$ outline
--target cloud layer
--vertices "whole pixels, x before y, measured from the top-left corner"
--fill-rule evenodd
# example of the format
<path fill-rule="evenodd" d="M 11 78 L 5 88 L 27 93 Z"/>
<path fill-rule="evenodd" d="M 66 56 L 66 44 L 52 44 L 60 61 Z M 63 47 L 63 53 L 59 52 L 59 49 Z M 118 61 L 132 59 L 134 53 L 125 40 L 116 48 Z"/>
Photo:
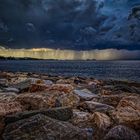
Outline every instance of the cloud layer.
<path fill-rule="evenodd" d="M 88 49 L 97 49 L 116 48 L 131 49 L 135 50 L 140 48 L 140 21 L 136 17 L 132 17 L 132 19 L 128 20 L 128 16 L 132 6 L 138 4 L 138 0 L 102 0 L 0 0 L 0 44 L 10 47 L 21 48 L 44 47 L 67 49 L 79 50 Z"/>

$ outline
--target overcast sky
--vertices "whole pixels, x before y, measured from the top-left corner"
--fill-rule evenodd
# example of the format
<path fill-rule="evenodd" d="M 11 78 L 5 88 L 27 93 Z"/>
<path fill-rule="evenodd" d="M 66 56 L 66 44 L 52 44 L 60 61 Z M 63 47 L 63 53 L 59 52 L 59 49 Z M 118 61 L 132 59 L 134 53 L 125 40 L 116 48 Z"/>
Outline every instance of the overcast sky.
<path fill-rule="evenodd" d="M 47 48 L 56 49 L 68 50 L 79 51 L 100 50 L 109 49 L 118 50 L 122 49 L 131 51 L 126 55 L 126 50 L 123 54 L 128 58 L 128 54 L 133 53 L 130 57 L 134 55 L 134 51 L 137 51 L 137 56 L 138 55 L 140 48 L 140 4 L 139 0 L 0 0 L 0 45 L 6 48 L 17 49 Z M 138 11 L 131 14 L 131 9 L 139 6 Z M 122 55 L 123 53 L 119 54 Z"/>

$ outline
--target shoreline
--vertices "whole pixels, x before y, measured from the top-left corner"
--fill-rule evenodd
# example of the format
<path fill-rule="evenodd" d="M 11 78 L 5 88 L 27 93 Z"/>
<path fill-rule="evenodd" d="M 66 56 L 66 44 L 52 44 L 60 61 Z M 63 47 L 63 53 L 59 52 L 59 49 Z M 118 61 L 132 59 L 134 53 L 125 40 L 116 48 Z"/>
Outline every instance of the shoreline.
<path fill-rule="evenodd" d="M 0 76 L 1 74 L 1 73 L 5 73 L 18 74 L 22 74 L 29 75 L 29 78 L 31 74 L 33 77 L 34 78 L 36 78 L 36 76 L 34 77 L 33 75 L 38 75 L 38 77 L 43 76 L 48 76 L 48 78 L 51 77 L 61 77 L 62 79 L 74 77 L 88 79 L 93 79 L 106 82 L 115 82 L 117 84 L 127 84 L 131 86 L 131 85 L 135 85 L 134 86 L 138 84 L 139 86 L 140 82 L 139 80 L 131 80 L 125 79 L 109 78 L 97 78 L 96 76 L 92 76 L 82 75 L 83 76 L 79 75 L 75 75 L 59 74 L 47 74 L 47 72 L 35 72 L 21 71 L 23 72 L 16 71 L 12 70 L 14 71 L 6 70 L 8 71 L 2 70 L 0 70 Z"/>
<path fill-rule="evenodd" d="M 0 71 L 0 138 L 4 140 L 10 139 L 11 140 L 21 139 L 26 140 L 34 139 L 36 138 L 44 140 L 51 138 L 56 138 L 56 140 L 66 139 L 71 140 L 71 139 L 94 140 L 104 140 L 117 139 L 117 136 L 125 140 L 129 140 L 130 136 L 134 140 L 138 140 L 140 136 L 140 124 L 139 126 L 140 118 L 140 83 L 132 82 L 128 81 L 104 80 L 98 80 L 94 78 L 87 78 L 80 76 L 66 76 L 68 77 L 60 76 L 53 76 L 45 74 L 41 74 L 24 72 L 18 72 L 14 73 L 10 72 L 4 72 Z"/>

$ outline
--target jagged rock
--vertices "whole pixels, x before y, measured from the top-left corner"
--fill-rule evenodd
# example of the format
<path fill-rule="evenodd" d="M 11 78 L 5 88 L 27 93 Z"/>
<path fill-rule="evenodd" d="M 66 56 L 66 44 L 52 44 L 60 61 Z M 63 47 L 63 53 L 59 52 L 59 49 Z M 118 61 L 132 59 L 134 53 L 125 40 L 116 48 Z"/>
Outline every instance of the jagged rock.
<path fill-rule="evenodd" d="M 95 128 L 94 139 L 95 139 L 99 140 L 103 138 L 106 133 L 110 128 L 112 124 L 110 117 L 109 118 L 106 114 L 98 112 L 95 112 L 93 115 L 93 122 L 95 126 Z"/>
<path fill-rule="evenodd" d="M 74 89 L 72 85 L 68 84 L 53 84 L 52 86 L 48 87 L 48 90 L 54 90 L 66 93 L 69 93 Z"/>
<path fill-rule="evenodd" d="M 43 84 L 32 84 L 29 89 L 29 92 L 34 92 L 45 91 L 43 90 L 47 89 L 47 85 Z"/>
<path fill-rule="evenodd" d="M 53 81 L 49 80 L 44 80 L 44 84 L 48 85 L 52 85 L 53 83 Z"/>
<path fill-rule="evenodd" d="M 25 119 L 38 114 L 43 114 L 51 118 L 58 119 L 56 120 L 66 121 L 72 118 L 73 114 L 72 109 L 68 107 L 59 107 L 61 108 L 56 108 L 48 109 L 44 110 L 46 109 L 41 110 L 27 111 L 22 112 L 14 114 L 15 115 L 10 115 L 6 116 L 5 121 L 6 124 L 12 123 L 20 120 Z"/>
<path fill-rule="evenodd" d="M 107 130 L 111 125 L 111 120 L 106 114 L 98 112 L 96 112 L 93 114 L 94 118 L 94 123 L 96 124 L 97 128 L 103 131 L 103 130 Z"/>
<path fill-rule="evenodd" d="M 17 96 L 15 93 L 11 92 L 1 92 L 0 95 L 0 102 L 7 102 L 14 101 Z"/>
<path fill-rule="evenodd" d="M 20 82 L 13 85 L 11 86 L 14 88 L 16 88 L 20 90 L 20 91 L 28 89 L 26 90 L 28 90 L 31 85 L 31 81 L 32 83 L 31 79 L 27 79 L 24 81 Z"/>
<path fill-rule="evenodd" d="M 14 101 L 15 102 L 12 101 L 10 102 L 0 102 L 0 117 L 3 117 L 9 114 L 14 114 L 12 113 L 20 112 L 24 111 L 24 109 L 22 105 L 18 102 Z"/>
<path fill-rule="evenodd" d="M 26 119 L 24 119 L 11 124 L 7 125 L 3 134 L 3 139 L 6 140 L 34 140 L 32 139 L 41 140 L 53 140 L 51 139 L 60 140 L 65 140 L 63 139 L 72 140 L 87 140 L 87 134 L 83 131 L 77 127 L 74 126 L 67 122 L 58 121 L 47 117 L 43 115 L 39 114 Z"/>
<path fill-rule="evenodd" d="M 139 93 L 138 89 L 134 87 L 129 86 L 120 84 L 121 85 L 116 85 L 113 87 L 113 91 L 120 91 L 132 93 Z"/>
<path fill-rule="evenodd" d="M 79 126 L 77 127 L 88 128 L 93 127 L 93 118 L 92 114 L 91 114 L 87 112 L 85 112 L 74 110 L 73 113 L 73 118 L 71 119 L 71 123 L 74 125 Z"/>
<path fill-rule="evenodd" d="M 79 104 L 80 100 L 80 98 L 76 95 L 72 93 L 68 93 L 70 94 L 65 94 L 60 96 L 59 98 L 58 96 L 57 103 L 58 101 L 60 105 L 63 106 L 75 107 Z"/>
<path fill-rule="evenodd" d="M 88 82 L 88 85 L 91 86 L 102 85 L 104 83 L 102 81 L 94 79 L 93 81 Z"/>
<path fill-rule="evenodd" d="M 122 84 L 108 85 L 104 86 L 105 91 L 106 90 L 109 90 L 113 92 L 122 91 L 122 92 L 135 93 L 139 93 L 139 89 L 133 86 L 129 85 L 129 82 L 127 86 L 127 83 L 123 84 Z"/>
<path fill-rule="evenodd" d="M 55 94 L 49 94 L 45 93 L 47 94 L 35 93 L 25 93 L 27 94 L 22 94 L 17 97 L 16 100 L 20 102 L 23 106 L 28 106 L 29 109 L 34 110 L 43 109 L 43 108 L 47 109 L 53 107 L 55 107 L 56 103 L 56 99 L 57 99 L 59 95 Z"/>
<path fill-rule="evenodd" d="M 10 77 L 10 84 L 9 82 L 10 86 L 16 86 L 14 85 L 21 83 L 19 82 L 23 82 L 27 80 L 27 76 L 23 76 L 22 78 L 21 74 L 17 74 L 15 73 L 12 77 L 11 79 Z"/>
<path fill-rule="evenodd" d="M 24 80 L 14 84 L 14 85 L 11 86 L 17 88 L 21 91 L 26 91 L 35 92 L 42 91 L 49 87 L 51 87 L 49 86 L 53 84 L 54 83 L 50 80 L 44 80 L 36 78 L 29 78 L 25 80 Z"/>
<path fill-rule="evenodd" d="M 84 102 L 79 106 L 83 108 L 84 108 L 84 109 L 89 111 L 93 113 L 96 112 L 105 112 L 105 113 L 109 111 L 114 110 L 114 107 L 110 106 L 106 104 L 99 103 L 99 102 L 90 101 L 86 101 Z"/>
<path fill-rule="evenodd" d="M 32 84 L 41 84 L 48 85 L 52 85 L 54 83 L 50 80 L 45 80 L 37 78 L 28 78 L 30 79 Z"/>
<path fill-rule="evenodd" d="M 44 80 L 36 78 L 30 78 L 31 80 L 31 85 L 29 89 L 30 92 L 34 92 L 43 91 L 48 88 L 51 87 L 49 86 L 53 84 L 54 83 L 50 80 Z"/>
<path fill-rule="evenodd" d="M 109 131 L 105 137 L 104 140 L 139 140 L 139 137 L 135 131 L 127 127 L 121 125 L 117 125 L 119 126 L 116 126 Z"/>
<path fill-rule="evenodd" d="M 119 124 L 123 124 L 136 129 L 140 129 L 140 96 L 127 96 L 129 97 L 125 97 L 121 100 L 116 109 L 117 109 L 117 111 L 113 111 L 112 115 L 115 121 Z"/>
<path fill-rule="evenodd" d="M 94 98 L 94 97 L 98 97 L 99 96 L 95 94 L 85 90 L 74 90 L 74 94 L 75 94 L 80 97 L 81 100 L 90 100 Z"/>
<path fill-rule="evenodd" d="M 75 81 L 72 79 L 60 79 L 56 81 L 56 84 L 71 84 Z"/>
<path fill-rule="evenodd" d="M 93 98 L 93 101 L 99 102 L 105 104 L 110 105 L 114 107 L 116 107 L 120 101 L 123 97 L 123 95 L 104 95 L 102 96 L 97 98 Z"/>

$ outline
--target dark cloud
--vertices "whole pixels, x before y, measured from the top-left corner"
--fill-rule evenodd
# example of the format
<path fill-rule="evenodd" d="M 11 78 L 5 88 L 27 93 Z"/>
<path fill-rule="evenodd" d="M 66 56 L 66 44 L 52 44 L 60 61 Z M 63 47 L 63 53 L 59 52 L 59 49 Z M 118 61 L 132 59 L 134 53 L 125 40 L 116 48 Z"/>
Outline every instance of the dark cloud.
<path fill-rule="evenodd" d="M 140 47 L 140 23 L 139 16 L 133 16 L 128 21 L 128 16 L 131 9 L 134 5 L 138 5 L 138 0 L 80 0 L 0 0 L 0 44 L 14 47 L 19 48 L 46 47 L 55 48 L 76 49 L 80 50 L 87 49 L 99 49 L 112 48 L 123 49 L 121 48 L 138 50 Z"/>

